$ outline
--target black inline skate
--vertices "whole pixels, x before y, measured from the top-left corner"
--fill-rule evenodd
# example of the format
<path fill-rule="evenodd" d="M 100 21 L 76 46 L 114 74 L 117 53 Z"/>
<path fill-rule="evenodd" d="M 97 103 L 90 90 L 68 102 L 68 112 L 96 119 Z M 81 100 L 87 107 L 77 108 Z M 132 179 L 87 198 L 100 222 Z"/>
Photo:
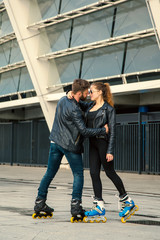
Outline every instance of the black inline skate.
<path fill-rule="evenodd" d="M 70 220 L 72 223 L 77 222 L 82 222 L 85 215 L 84 212 L 85 214 L 85 210 L 82 208 L 81 201 L 77 199 L 72 199 L 71 202 L 71 214 L 72 216 Z"/>
<path fill-rule="evenodd" d="M 53 215 L 54 209 L 49 207 L 45 202 L 47 201 L 45 199 L 41 199 L 37 197 L 36 201 L 35 202 L 34 210 L 35 212 L 32 216 L 33 219 L 39 218 L 39 219 L 43 217 L 43 218 L 47 218 L 47 217 L 51 218 Z"/>

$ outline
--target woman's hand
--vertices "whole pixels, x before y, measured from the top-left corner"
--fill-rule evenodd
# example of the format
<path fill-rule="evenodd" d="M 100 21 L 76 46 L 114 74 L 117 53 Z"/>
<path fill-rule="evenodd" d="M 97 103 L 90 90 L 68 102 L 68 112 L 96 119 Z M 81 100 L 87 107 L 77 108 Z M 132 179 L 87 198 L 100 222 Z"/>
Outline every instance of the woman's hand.
<path fill-rule="evenodd" d="M 108 162 L 109 162 L 113 160 L 113 155 L 111 154 L 106 154 L 107 163 Z"/>
<path fill-rule="evenodd" d="M 104 126 L 106 130 L 106 134 L 108 134 L 109 129 L 107 124 Z"/>
<path fill-rule="evenodd" d="M 70 91 L 67 93 L 67 97 L 70 99 L 74 98 L 73 97 L 73 95 L 72 91 Z"/>

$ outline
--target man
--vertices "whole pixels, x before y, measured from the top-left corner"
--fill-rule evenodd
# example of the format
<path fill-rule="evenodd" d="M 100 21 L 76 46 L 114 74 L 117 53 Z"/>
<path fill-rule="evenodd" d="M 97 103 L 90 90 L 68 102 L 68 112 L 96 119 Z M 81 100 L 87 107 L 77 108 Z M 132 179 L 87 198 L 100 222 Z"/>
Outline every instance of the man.
<path fill-rule="evenodd" d="M 60 166 L 62 158 L 65 155 L 71 168 L 74 177 L 73 186 L 72 198 L 71 203 L 71 213 L 74 218 L 78 215 L 84 216 L 84 211 L 82 208 L 81 203 L 83 184 L 83 169 L 82 156 L 81 154 L 83 150 L 83 137 L 89 137 L 93 136 L 106 135 L 107 128 L 98 128 L 100 129 L 86 128 L 84 121 L 82 111 L 80 108 L 79 103 L 80 100 L 85 100 L 88 94 L 89 83 L 85 80 L 81 79 L 76 79 L 72 85 L 72 90 L 74 98 L 70 99 L 65 96 L 60 99 L 57 105 L 54 121 L 50 136 L 51 143 L 50 148 L 47 171 L 41 181 L 38 191 L 38 195 L 36 199 L 35 204 L 34 210 L 37 215 L 34 217 L 40 216 L 40 211 L 46 212 L 49 216 L 54 210 L 48 206 L 47 207 L 46 200 L 49 186 L 52 180 L 56 174 Z"/>

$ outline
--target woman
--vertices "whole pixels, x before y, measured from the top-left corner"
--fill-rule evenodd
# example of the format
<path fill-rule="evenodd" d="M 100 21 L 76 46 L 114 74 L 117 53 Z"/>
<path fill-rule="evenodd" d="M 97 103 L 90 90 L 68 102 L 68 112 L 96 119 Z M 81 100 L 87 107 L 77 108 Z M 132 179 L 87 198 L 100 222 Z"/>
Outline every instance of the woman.
<path fill-rule="evenodd" d="M 110 178 L 113 183 L 117 189 L 119 193 L 119 200 L 122 206 L 119 216 L 124 217 L 135 205 L 133 201 L 127 194 L 122 181 L 116 173 L 114 169 L 114 158 L 113 154 L 115 142 L 115 123 L 116 125 L 115 116 L 114 104 L 113 102 L 109 84 L 108 83 L 104 84 L 100 82 L 96 82 L 91 85 L 90 90 L 91 103 L 87 103 L 81 102 L 80 105 L 85 112 L 87 127 L 92 128 L 97 128 L 102 127 L 106 124 L 108 124 L 109 132 L 106 137 L 102 136 L 98 136 L 89 138 L 89 153 L 90 173 L 92 181 L 95 198 L 94 196 L 94 202 L 93 202 L 96 206 L 89 211 L 85 212 L 86 216 L 92 217 L 92 221 L 94 218 L 94 216 L 100 215 L 104 216 L 105 214 L 104 202 L 102 196 L 102 185 L 100 177 L 101 164 L 108 178 Z"/>

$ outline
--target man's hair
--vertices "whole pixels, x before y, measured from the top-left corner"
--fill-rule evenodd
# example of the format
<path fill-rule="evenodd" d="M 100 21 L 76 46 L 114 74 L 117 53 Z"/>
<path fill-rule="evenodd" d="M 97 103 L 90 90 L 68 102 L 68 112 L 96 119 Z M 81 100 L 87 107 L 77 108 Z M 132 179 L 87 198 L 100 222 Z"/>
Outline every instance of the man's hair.
<path fill-rule="evenodd" d="M 87 89 L 91 86 L 90 85 L 88 81 L 83 79 L 75 79 L 72 85 L 72 92 L 75 94 L 79 91 L 83 92 L 82 93 Z"/>

